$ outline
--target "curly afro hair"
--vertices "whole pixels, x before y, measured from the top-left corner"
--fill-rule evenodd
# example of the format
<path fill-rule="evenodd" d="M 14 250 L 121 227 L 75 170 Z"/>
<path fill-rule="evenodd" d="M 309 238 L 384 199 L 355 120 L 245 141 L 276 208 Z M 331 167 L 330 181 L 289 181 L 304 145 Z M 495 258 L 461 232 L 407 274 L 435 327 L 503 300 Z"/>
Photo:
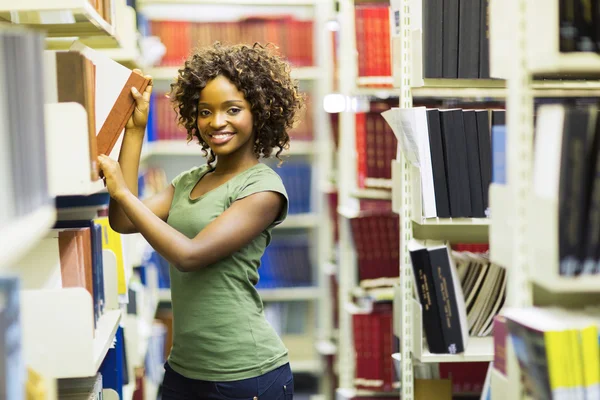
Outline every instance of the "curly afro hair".
<path fill-rule="evenodd" d="M 252 46 L 242 45 L 225 46 L 217 41 L 214 45 L 198 49 L 186 60 L 183 68 L 179 69 L 177 81 L 171 84 L 171 92 L 169 96 L 178 115 L 178 121 L 187 131 L 189 141 L 196 137 L 210 165 L 216 160 L 215 156 L 201 136 L 197 126 L 198 105 L 200 94 L 208 82 L 220 75 L 230 80 L 244 96 L 251 106 L 251 111 L 253 118 L 253 129 L 256 134 L 254 153 L 257 158 L 272 156 L 273 149 L 277 148 L 276 156 L 278 160 L 282 151 L 289 148 L 289 140 L 288 130 L 296 126 L 298 113 L 304 106 L 304 99 L 299 91 L 298 82 L 290 77 L 290 65 L 272 51 L 269 47 L 256 43 Z"/>

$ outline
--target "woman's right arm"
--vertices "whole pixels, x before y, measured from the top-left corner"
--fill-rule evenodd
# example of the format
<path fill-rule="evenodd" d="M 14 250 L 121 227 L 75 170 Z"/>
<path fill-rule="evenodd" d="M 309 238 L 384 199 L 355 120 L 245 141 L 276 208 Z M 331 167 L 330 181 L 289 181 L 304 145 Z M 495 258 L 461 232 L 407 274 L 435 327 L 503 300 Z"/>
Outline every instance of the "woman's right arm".
<path fill-rule="evenodd" d="M 143 94 L 136 91 L 132 91 L 132 95 L 136 102 L 136 106 L 132 115 L 126 124 L 124 136 L 119 155 L 119 163 L 125 180 L 130 191 L 137 197 L 138 195 L 138 180 L 140 157 L 148 115 L 150 98 L 152 90 L 152 84 L 150 83 Z M 174 188 L 171 184 L 166 189 L 143 202 L 153 213 L 166 222 L 174 193 Z M 111 198 L 109 205 L 109 221 L 112 229 L 120 233 L 135 233 L 139 231 L 129 219 L 119 204 Z M 142 73 L 138 70 L 134 71 L 138 73 Z M 151 79 L 150 75 L 145 77 Z"/>

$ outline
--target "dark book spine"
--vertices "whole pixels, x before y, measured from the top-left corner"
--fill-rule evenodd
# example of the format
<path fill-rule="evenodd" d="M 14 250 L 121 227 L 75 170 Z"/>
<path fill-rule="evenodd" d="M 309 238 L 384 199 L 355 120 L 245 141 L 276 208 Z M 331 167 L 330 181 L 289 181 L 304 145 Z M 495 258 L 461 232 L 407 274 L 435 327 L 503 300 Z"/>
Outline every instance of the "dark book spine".
<path fill-rule="evenodd" d="M 589 187 L 589 183 L 582 180 L 589 174 L 586 166 L 588 158 L 583 155 L 589 150 L 589 110 L 582 108 L 567 108 L 563 128 L 559 188 L 559 249 L 560 271 L 561 275 L 573 276 L 581 272 L 583 255 L 582 250 L 582 225 L 584 228 L 587 217 L 587 210 L 583 209 L 587 191 L 584 187 Z"/>
<path fill-rule="evenodd" d="M 443 34 L 442 28 L 443 24 L 443 0 L 423 0 L 423 6 L 422 10 L 423 14 L 423 49 L 422 53 L 423 61 L 423 78 L 443 78 L 442 72 L 443 64 L 442 58 Z"/>
<path fill-rule="evenodd" d="M 475 79 L 479 77 L 480 27 L 480 2 L 471 0 L 460 0 L 459 7 L 459 26 L 458 67 L 458 78 Z"/>
<path fill-rule="evenodd" d="M 577 29 L 575 23 L 575 2 L 578 0 L 559 0 L 559 48 L 560 52 L 572 52 L 576 51 Z"/>
<path fill-rule="evenodd" d="M 462 110 L 445 110 L 440 111 L 441 119 L 442 137 L 443 137 L 447 171 L 451 210 L 451 216 L 455 218 L 466 217 L 471 217 L 472 212 L 471 208 L 469 179 L 468 176 L 467 151 Z"/>
<path fill-rule="evenodd" d="M 487 110 L 482 110 L 480 111 L 476 111 L 477 123 L 478 139 L 482 188 L 483 194 L 483 202 L 485 211 L 489 206 L 489 186 L 491 182 L 491 172 L 492 164 L 490 131 L 489 118 L 489 114 Z"/>
<path fill-rule="evenodd" d="M 596 51 L 596 46 L 593 37 L 593 14 L 592 3 L 597 3 L 597 1 L 583 0 L 576 0 L 575 9 L 575 24 L 577 32 L 576 43 L 576 50 L 580 52 L 592 52 Z"/>
<path fill-rule="evenodd" d="M 417 286 L 417 290 L 420 302 L 422 306 L 423 325 L 430 353 L 447 353 L 447 347 L 445 344 L 442 332 L 442 326 L 439 307 L 435 292 L 433 280 L 432 270 L 427 249 L 421 249 L 410 252 L 411 262 Z"/>
<path fill-rule="evenodd" d="M 442 331 L 446 345 L 447 353 L 454 354 L 465 352 L 465 348 L 463 340 L 458 309 L 458 305 L 449 260 L 448 250 L 445 248 L 437 248 L 439 249 L 428 250 L 432 271 L 432 276 L 442 324 Z"/>
<path fill-rule="evenodd" d="M 591 1 L 592 13 L 592 37 L 596 47 L 596 51 L 600 51 L 600 2 L 596 1 Z"/>
<path fill-rule="evenodd" d="M 430 149 L 434 187 L 437 215 L 440 218 L 450 218 L 451 212 L 448 189 L 443 142 L 440 121 L 440 114 L 439 110 L 435 109 L 426 111 L 427 115 L 428 131 L 430 145 Z"/>
<path fill-rule="evenodd" d="M 480 26 L 479 33 L 480 37 L 479 42 L 479 78 L 487 79 L 490 78 L 490 68 L 489 41 L 490 37 L 489 26 L 489 0 L 480 0 L 480 15 L 479 22 Z"/>
<path fill-rule="evenodd" d="M 469 110 L 463 112 L 464 126 L 464 130 L 466 138 L 468 173 L 469 181 L 472 216 L 476 218 L 485 218 L 485 210 L 483 200 L 483 189 L 481 179 L 480 161 L 477 126 L 477 121 L 475 111 Z"/>
<path fill-rule="evenodd" d="M 592 145 L 590 160 L 591 169 L 588 183 L 592 186 L 589 197 L 589 205 L 587 215 L 587 220 L 583 253 L 584 256 L 582 273 L 589 274 L 600 273 L 600 178 L 600 119 L 596 115 L 595 132 Z"/>
<path fill-rule="evenodd" d="M 459 0 L 443 0 L 443 50 L 442 54 L 443 66 L 443 78 L 458 78 L 458 54 L 459 32 Z"/>

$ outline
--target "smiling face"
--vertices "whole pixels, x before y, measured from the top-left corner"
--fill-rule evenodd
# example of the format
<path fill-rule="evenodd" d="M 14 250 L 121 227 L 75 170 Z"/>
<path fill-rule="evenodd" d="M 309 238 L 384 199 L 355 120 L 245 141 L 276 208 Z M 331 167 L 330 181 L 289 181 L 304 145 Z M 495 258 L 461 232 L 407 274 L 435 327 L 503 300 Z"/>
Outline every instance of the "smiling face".
<path fill-rule="evenodd" d="M 207 83 L 205 88 L 201 91 L 198 106 L 197 126 L 202 138 L 206 142 L 217 157 L 227 156 L 239 152 L 253 152 L 254 135 L 253 130 L 253 120 L 250 103 L 245 99 L 242 92 L 224 76 L 220 75 Z"/>

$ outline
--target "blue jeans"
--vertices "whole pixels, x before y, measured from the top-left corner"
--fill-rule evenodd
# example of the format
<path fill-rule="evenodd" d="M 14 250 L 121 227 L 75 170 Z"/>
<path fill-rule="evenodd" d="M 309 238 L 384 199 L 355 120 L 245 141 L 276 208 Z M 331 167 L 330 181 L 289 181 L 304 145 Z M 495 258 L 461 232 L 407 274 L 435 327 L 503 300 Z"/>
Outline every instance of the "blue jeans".
<path fill-rule="evenodd" d="M 288 363 L 274 370 L 257 377 L 242 380 L 226 382 L 217 382 L 198 380 L 187 378 L 174 371 L 167 362 L 165 366 L 165 373 L 162 388 L 162 400 L 251 400 L 255 399 L 262 400 L 284 400 L 293 399 L 293 392 L 294 388 L 292 371 Z"/>

